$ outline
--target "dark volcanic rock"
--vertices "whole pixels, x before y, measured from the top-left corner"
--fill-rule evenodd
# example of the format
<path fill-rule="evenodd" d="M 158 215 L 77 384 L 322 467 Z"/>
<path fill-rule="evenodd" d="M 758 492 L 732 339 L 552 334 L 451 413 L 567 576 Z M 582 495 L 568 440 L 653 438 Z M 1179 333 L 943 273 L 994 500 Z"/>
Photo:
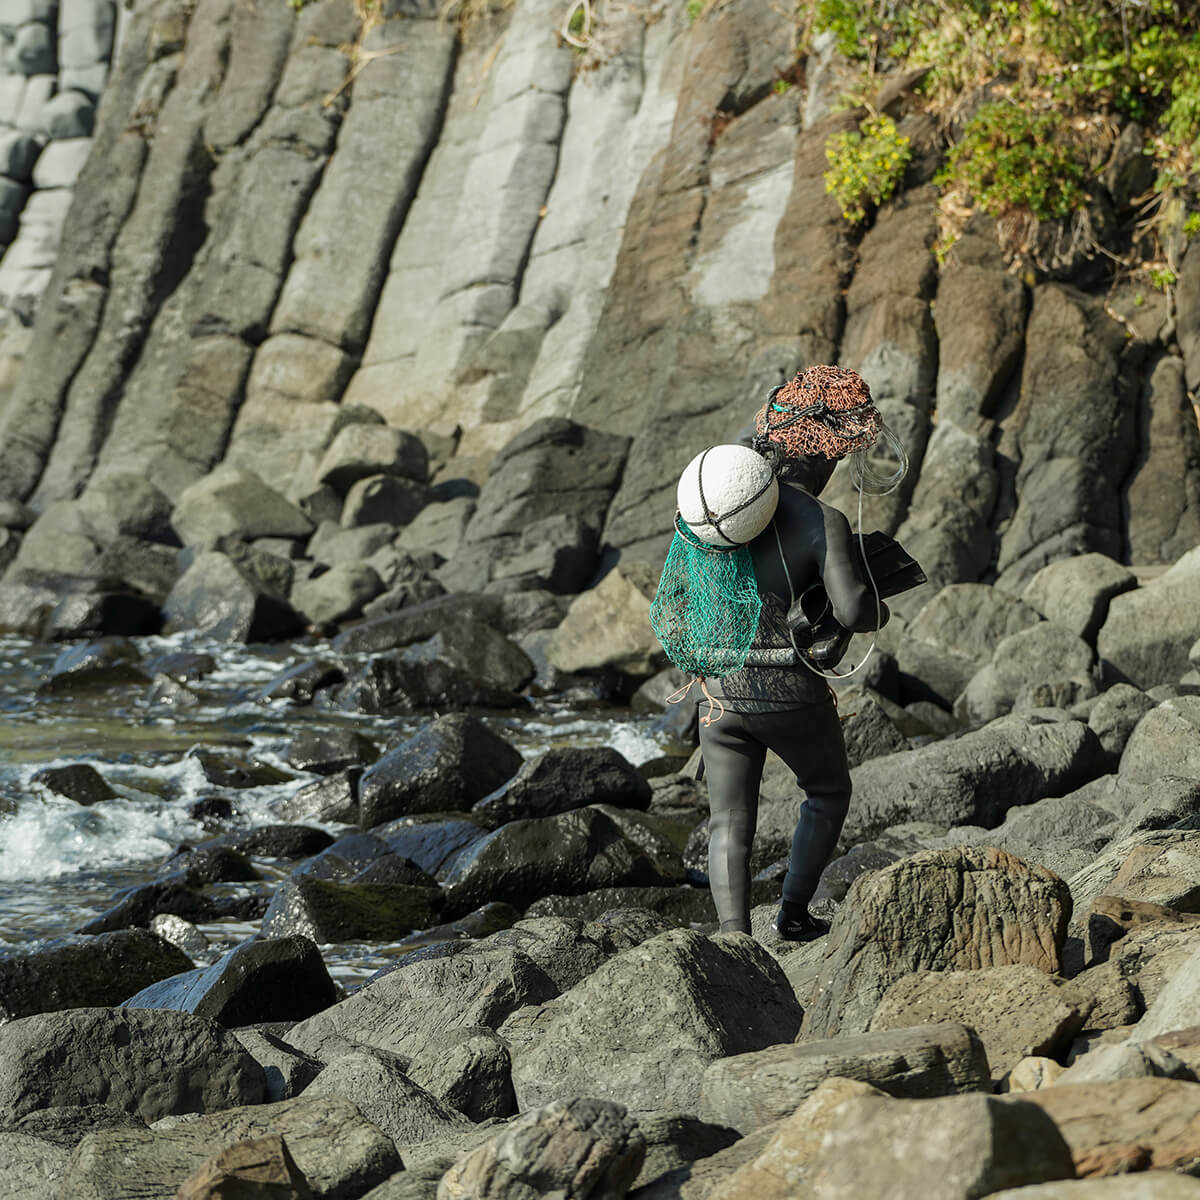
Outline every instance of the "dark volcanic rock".
<path fill-rule="evenodd" d="M 186 1013 L 100 1008 L 80 1008 L 22 1018 L 0 1027 L 0 1107 L 15 1118 L 41 1108 L 106 1103 L 150 1122 L 175 1113 L 212 1111 L 261 1101 L 265 1085 L 262 1071 L 228 1032 L 213 1022 Z"/>
<path fill-rule="evenodd" d="M 206 845 L 197 848 L 181 847 L 167 859 L 159 871 L 161 877 L 185 873 L 189 886 L 195 887 L 217 882 L 250 882 L 262 878 L 243 853 L 226 845 Z"/>
<path fill-rule="evenodd" d="M 266 911 L 266 895 L 248 891 L 241 895 L 223 896 L 209 896 L 192 886 L 185 873 L 179 873 L 132 889 L 122 895 L 114 906 L 81 927 L 77 932 L 84 934 L 98 934 L 135 926 L 146 927 L 153 916 L 165 913 L 177 915 L 194 922 L 224 918 L 255 919 Z"/>
<path fill-rule="evenodd" d="M 138 1009 L 173 1009 L 205 1017 L 229 1028 L 261 1022 L 301 1020 L 336 1002 L 337 992 L 316 946 L 306 937 L 292 936 L 276 938 L 253 938 L 228 952 L 208 968 L 192 970 L 146 987 L 125 999 L 124 1007 Z"/>
<path fill-rule="evenodd" d="M 556 1000 L 515 1014 L 500 1030 L 513 1054 L 513 1083 L 522 1109 L 586 1092 L 639 1108 L 696 1112 L 703 1069 L 713 1060 L 794 1039 L 801 1019 L 801 1009 L 778 963 L 747 935 L 734 934 L 705 938 L 689 930 L 670 930 L 617 955 Z"/>
<path fill-rule="evenodd" d="M 503 607 L 500 597 L 466 594 L 439 597 L 361 623 L 343 632 L 332 640 L 331 649 L 340 655 L 382 652 L 429 639 L 444 629 L 482 624 L 496 626 L 499 622 Z"/>
<path fill-rule="evenodd" d="M 455 814 L 445 815 L 434 813 L 401 818 L 374 828 L 374 833 L 385 839 L 392 850 L 416 863 L 424 870 L 440 879 L 464 848 L 486 836 L 487 832 L 482 825 L 470 817 Z"/>
<path fill-rule="evenodd" d="M 466 810 L 510 779 L 523 764 L 520 752 L 476 718 L 458 713 L 436 719 L 411 738 L 390 750 L 364 773 L 359 785 L 360 823 L 367 829 L 405 815 Z"/>
<path fill-rule="evenodd" d="M 268 858 L 296 859 L 309 857 L 328 847 L 335 839 L 326 831 L 306 825 L 282 824 L 253 827 L 248 830 L 234 831 L 201 844 L 197 849 L 202 849 L 209 846 L 228 846 L 245 854 Z"/>
<path fill-rule="evenodd" d="M 464 850 L 442 880 L 448 890 L 447 903 L 453 910 L 464 911 L 488 900 L 502 900 L 520 907 L 553 893 L 579 893 L 607 887 L 648 885 L 671 881 L 662 879 L 651 856 L 621 830 L 616 821 L 593 806 L 551 817 L 513 821 Z"/>
<path fill-rule="evenodd" d="M 518 693 L 475 671 L 468 661 L 461 665 L 454 654 L 442 655 L 435 652 L 442 639 L 439 634 L 435 639 L 403 651 L 377 656 L 339 693 L 338 704 L 341 710 L 384 715 L 405 715 L 428 709 L 460 711 L 469 707 L 509 709 L 522 707 L 526 702 Z M 502 657 L 508 656 L 508 648 L 517 649 L 501 635 L 491 631 L 487 634 L 476 633 L 474 640 L 490 638 Z M 533 669 L 531 664 L 527 675 L 532 679 Z M 504 668 L 505 679 L 513 674 Z"/>
<path fill-rule="evenodd" d="M 206 782 L 219 787 L 239 789 L 271 785 L 290 781 L 292 777 L 274 767 L 258 762 L 248 763 L 240 762 L 228 756 L 205 750 L 192 749 L 186 757 L 199 763 Z"/>
<path fill-rule="evenodd" d="M 318 660 L 310 660 L 289 668 L 277 675 L 263 687 L 259 697 L 264 700 L 285 699 L 296 705 L 310 705 L 319 691 L 333 687 L 345 681 L 345 672 L 339 664 Z M 316 769 L 302 767 L 299 769 Z"/>
<path fill-rule="evenodd" d="M 70 648 L 59 654 L 51 668 L 49 677 L 39 690 L 52 694 L 86 688 L 99 688 L 149 682 L 149 677 L 142 668 L 139 653 L 134 645 L 124 638 L 107 638 L 100 641 Z"/>
<path fill-rule="evenodd" d="M 378 759 L 379 751 L 375 744 L 356 730 L 339 728 L 328 730 L 305 730 L 292 739 L 284 753 L 285 760 L 296 769 L 326 776 L 335 774 L 355 766 L 367 767 Z"/>
<path fill-rule="evenodd" d="M 594 804 L 607 804 L 644 810 L 650 806 L 651 792 L 648 782 L 619 752 L 609 747 L 554 749 L 523 765 L 516 775 L 497 791 L 474 805 L 471 813 L 493 828 L 515 819 L 546 817 Z"/>
<path fill-rule="evenodd" d="M 53 1107 L 30 1112 L 12 1125 L 12 1129 L 69 1150 L 74 1148 L 83 1137 L 92 1132 L 107 1129 L 147 1128 L 145 1122 L 121 1109 L 105 1104 Z"/>
<path fill-rule="evenodd" d="M 549 895 L 529 905 L 526 910 L 528 918 L 554 916 L 595 921 L 612 911 L 626 908 L 645 909 L 674 926 L 715 924 L 716 914 L 709 891 L 705 888 L 686 886 L 621 886 L 594 890 L 574 895 Z"/>
<path fill-rule="evenodd" d="M 870 760 L 853 769 L 854 798 L 843 835 L 850 842 L 871 838 L 892 824 L 923 819 L 947 827 L 966 824 L 996 826 L 1009 808 L 1072 791 L 1102 771 L 1105 757 L 1097 738 L 1087 726 L 1077 721 L 1051 721 L 1015 716 L 1004 717 L 961 737 Z"/>
<path fill-rule="evenodd" d="M 172 590 L 163 607 L 167 632 L 189 630 L 223 641 L 256 642 L 285 637 L 301 632 L 305 623 L 284 598 L 271 590 L 227 555 L 208 550 L 198 555 Z"/>
<path fill-rule="evenodd" d="M 357 940 L 392 940 L 432 924 L 442 899 L 438 889 L 398 884 L 342 883 L 297 874 L 279 885 L 262 921 L 262 936 L 276 938 L 298 933 L 321 944 Z"/>
<path fill-rule="evenodd" d="M 31 776 L 30 783 L 41 785 L 56 794 L 75 801 L 82 806 L 88 806 L 103 801 L 113 799 L 117 795 L 95 768 L 87 764 L 80 763 L 61 767 L 44 768 Z"/>
<path fill-rule="evenodd" d="M 192 968 L 192 961 L 177 947 L 148 930 L 132 929 L 99 934 L 93 937 L 69 937 L 35 945 L 26 952 L 7 952 L 0 956 L 0 1015 L 6 1020 L 63 1009 L 117 1005 L 132 991 Z"/>
<path fill-rule="evenodd" d="M 362 767 L 355 767 L 317 780 L 299 789 L 280 803 L 276 810 L 277 815 L 287 821 L 300 821 L 309 820 L 350 824 L 357 824 L 359 820 L 358 788 L 362 773 Z"/>

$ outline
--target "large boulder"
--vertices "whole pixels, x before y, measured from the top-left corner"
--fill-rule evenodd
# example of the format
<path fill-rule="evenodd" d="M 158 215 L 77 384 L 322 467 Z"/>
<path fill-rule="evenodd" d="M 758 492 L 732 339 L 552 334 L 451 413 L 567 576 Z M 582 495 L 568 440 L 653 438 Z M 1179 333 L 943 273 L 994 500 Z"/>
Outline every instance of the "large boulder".
<path fill-rule="evenodd" d="M 854 798 L 843 833 L 847 840 L 859 841 L 876 835 L 889 826 L 909 821 L 930 821 L 945 828 L 967 824 L 992 827 L 1000 823 L 1011 808 L 1074 790 L 1100 772 L 1103 751 L 1091 730 L 1080 721 L 1048 721 L 1036 716 L 1010 715 L 963 736 L 863 762 L 852 771 Z"/>
<path fill-rule="evenodd" d="M 372 1046 L 349 1050 L 329 1063 L 305 1090 L 305 1099 L 338 1098 L 352 1102 L 359 1112 L 389 1137 L 403 1156 L 417 1146 L 430 1143 L 449 1149 L 457 1148 L 475 1127 L 466 1116 L 439 1101 L 405 1074 L 406 1059 Z"/>
<path fill-rule="evenodd" d="M 1022 1094 L 1019 1102 L 1038 1105 L 1054 1122 L 1069 1147 L 1077 1176 L 1087 1178 L 1121 1175 L 1127 1178 L 1130 1171 L 1188 1169 L 1195 1160 L 1200 1133 L 1200 1084 L 1157 1077 L 1050 1087 Z"/>
<path fill-rule="evenodd" d="M 556 1195 L 566 1200 L 625 1195 L 640 1170 L 645 1152 L 645 1139 L 636 1122 L 628 1117 L 623 1106 L 602 1100 L 572 1098 L 524 1114 L 499 1133 L 463 1157 L 446 1173 L 437 1189 L 438 1200 L 494 1200 L 521 1195 Z"/>
<path fill-rule="evenodd" d="M 42 1108 L 103 1103 L 114 1106 L 150 1122 L 171 1114 L 212 1111 L 261 1101 L 266 1083 L 261 1068 L 229 1033 L 213 1022 L 187 1013 L 103 1008 L 81 1008 L 27 1017 L 0 1026 L 0 1109 L 16 1118 Z"/>
<path fill-rule="evenodd" d="M 143 929 L 131 929 L 103 933 L 92 937 L 70 936 L 37 945 L 27 952 L 9 951 L 0 959 L 0 1019 L 7 1020 L 63 1009 L 98 1007 L 117 1005 L 133 991 L 192 968 L 192 961 L 184 952 L 160 936 Z"/>
<path fill-rule="evenodd" d="M 619 752 L 610 747 L 576 747 L 550 750 L 523 764 L 515 776 L 473 806 L 472 814 L 494 828 L 515 819 L 546 817 L 594 804 L 605 804 L 643 810 L 649 807 L 651 796 L 650 784 Z"/>
<path fill-rule="evenodd" d="M 163 605 L 166 632 L 189 631 L 223 641 L 257 642 L 297 634 L 304 628 L 304 620 L 277 591 L 269 587 L 227 555 L 216 551 L 206 551 L 199 554 L 175 584 Z"/>
<path fill-rule="evenodd" d="M 874 1011 L 889 986 L 912 971 L 969 970 L 1025 963 L 1050 974 L 1058 970 L 1072 901 L 1066 883 L 1044 868 L 1028 865 L 997 849 L 927 850 L 855 881 L 832 922 L 827 953 L 819 968 L 816 993 L 804 1016 L 803 1036 L 808 1040 L 866 1031 Z"/>
<path fill-rule="evenodd" d="M 849 1099 L 839 1110 L 839 1119 L 828 1132 L 812 1165 L 808 1182 L 815 1200 L 832 1200 L 849 1195 L 885 1195 L 901 1200 L 947 1200 L 988 1195 L 1002 1188 L 1075 1177 L 1071 1151 L 1052 1118 L 1024 1099 L 1005 1100 L 994 1096 L 970 1095 L 928 1100 Z"/>
<path fill-rule="evenodd" d="M 424 443 L 416 435 L 380 424 L 355 422 L 342 428 L 333 439 L 316 470 L 316 480 L 333 488 L 340 496 L 345 496 L 357 482 L 378 476 L 395 476 L 422 484 L 427 481 L 429 472 L 428 453 Z"/>
<path fill-rule="evenodd" d="M 496 1029 L 518 1008 L 542 1003 L 558 993 L 555 984 L 525 954 L 510 948 L 482 944 L 461 946 L 458 951 L 403 964 L 372 981 L 336 1005 L 292 1027 L 287 1036 L 290 1045 L 323 1061 L 332 1060 L 347 1042 L 385 1049 L 421 1063 L 427 1048 L 452 1031 L 477 1028 Z"/>
<path fill-rule="evenodd" d="M 222 537 L 233 536 L 247 541 L 262 537 L 306 538 L 313 532 L 313 523 L 305 513 L 265 483 L 255 474 L 237 467 L 225 466 L 192 484 L 181 493 L 171 516 L 171 524 L 185 546 L 209 546 Z"/>
<path fill-rule="evenodd" d="M 522 907 L 551 894 L 573 894 L 604 888 L 678 882 L 682 873 L 673 878 L 663 876 L 658 856 L 648 851 L 600 807 L 592 806 L 545 818 L 514 820 L 465 848 L 441 879 L 447 891 L 447 905 L 457 911 L 465 911 L 489 900 L 500 900 Z"/>
<path fill-rule="evenodd" d="M 397 883 L 344 882 L 295 873 L 275 890 L 262 922 L 262 936 L 274 939 L 298 935 L 321 944 L 365 940 L 393 940 L 432 924 L 441 901 L 441 895 L 435 887 Z"/>
<path fill-rule="evenodd" d="M 855 1079 L 896 1097 L 924 1098 L 989 1089 L 988 1058 L 974 1030 L 956 1023 L 929 1023 L 892 1031 L 875 1032 L 798 1045 L 781 1045 L 717 1060 L 706 1069 L 702 1087 L 701 1116 L 746 1133 L 789 1115 L 829 1078 Z"/>
<path fill-rule="evenodd" d="M 735 934 L 705 938 L 689 930 L 670 930 L 617 955 L 554 1001 L 514 1014 L 500 1030 L 513 1051 L 513 1086 L 522 1109 L 587 1092 L 639 1109 L 654 1108 L 696 1112 L 703 1069 L 713 1060 L 794 1039 L 801 1016 L 799 1005 L 777 962 L 748 936 Z"/>
<path fill-rule="evenodd" d="M 1034 1055 L 1054 1058 L 1066 1051 L 1075 1035 L 1082 1029 L 1094 1002 L 1062 979 L 1028 965 L 1010 965 L 970 971 L 918 972 L 900 977 L 884 994 L 870 1019 L 870 1031 L 897 1030 L 944 1021 L 959 1021 L 973 1029 L 981 1039 L 994 1080 L 1001 1081 L 1023 1058 Z"/>
<path fill-rule="evenodd" d="M 1002 639 L 1040 621 L 1037 612 L 1028 605 L 987 585 L 964 583 L 947 586 L 929 600 L 905 630 L 896 652 L 899 669 L 918 683 L 911 685 L 919 692 L 913 698 L 931 698 L 947 707 L 952 704 L 974 674 L 989 662 L 996 647 Z"/>
<path fill-rule="evenodd" d="M 1021 599 L 1048 620 L 1069 630 L 1077 636 L 1093 643 L 1107 616 L 1110 602 L 1116 596 L 1136 588 L 1138 579 L 1131 570 L 1103 554 L 1092 553 L 1058 560 L 1040 569 L 1023 589 Z"/>
<path fill-rule="evenodd" d="M 1119 770 L 1123 782 L 1151 784 L 1165 776 L 1200 778 L 1200 695 L 1183 695 L 1167 699 L 1146 713 L 1132 730 L 1121 755 Z"/>
<path fill-rule="evenodd" d="M 281 938 L 253 938 L 229 951 L 209 967 L 186 972 L 141 989 L 127 999 L 123 1006 L 132 1009 L 169 1009 L 192 1013 L 231 1028 L 261 1022 L 300 1020 L 334 1003 L 338 995 L 317 946 L 306 937 L 293 936 Z"/>
<path fill-rule="evenodd" d="M 1098 635 L 1097 649 L 1106 667 L 1115 677 L 1145 690 L 1160 684 L 1176 682 L 1189 668 L 1188 651 L 1200 635 L 1200 550 L 1199 546 L 1183 556 L 1165 573 L 1139 589 L 1114 597 L 1110 604 L 1107 618 Z"/>
<path fill-rule="evenodd" d="M 315 1196 L 330 1200 L 361 1195 L 402 1169 L 401 1159 L 390 1139 L 349 1101 L 333 1096 L 310 1099 L 302 1096 L 295 1099 L 206 1115 L 168 1129 L 122 1129 L 91 1133 L 79 1144 L 62 1183 L 64 1193 L 86 1200 L 144 1200 L 145 1196 L 169 1197 L 220 1148 L 275 1134 L 282 1138 L 296 1166 Z"/>
<path fill-rule="evenodd" d="M 991 661 L 971 678 L 955 705 L 955 715 L 966 724 L 978 726 L 1005 714 L 1014 708 L 1047 707 L 1066 707 L 1095 696 L 1099 689 L 1094 652 L 1088 644 L 1065 627 L 1046 620 L 1002 639 L 993 653 Z"/>
<path fill-rule="evenodd" d="M 616 566 L 596 585 L 576 598 L 550 640 L 547 650 L 548 661 L 555 669 L 569 673 L 590 672 L 614 669 L 637 675 L 650 675 L 666 663 L 649 624 L 650 605 L 657 587 L 657 574 L 643 562 Z"/>
<path fill-rule="evenodd" d="M 520 752 L 472 715 L 452 714 L 434 719 L 411 738 L 388 750 L 375 764 L 365 771 L 359 783 L 360 824 L 367 829 L 402 816 L 464 810 L 499 788 L 519 770 L 523 762 Z"/>

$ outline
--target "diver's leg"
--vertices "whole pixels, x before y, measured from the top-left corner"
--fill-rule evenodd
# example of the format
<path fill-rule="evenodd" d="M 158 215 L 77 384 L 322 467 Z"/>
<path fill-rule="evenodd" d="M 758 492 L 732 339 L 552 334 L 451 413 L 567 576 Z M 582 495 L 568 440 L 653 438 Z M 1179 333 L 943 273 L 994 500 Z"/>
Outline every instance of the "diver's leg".
<path fill-rule="evenodd" d="M 726 711 L 719 720 L 708 726 L 701 726 L 700 741 L 709 793 L 709 880 L 721 930 L 750 932 L 750 852 L 755 830 L 759 787 L 767 748 L 750 733 L 747 715 Z"/>
<path fill-rule="evenodd" d="M 789 867 L 784 879 L 782 895 L 784 915 L 800 919 L 815 891 L 821 874 L 833 854 L 848 809 L 851 793 L 851 780 L 840 720 L 831 698 L 829 702 L 785 712 L 756 715 L 756 733 L 790 768 L 806 795 L 793 836 Z"/>

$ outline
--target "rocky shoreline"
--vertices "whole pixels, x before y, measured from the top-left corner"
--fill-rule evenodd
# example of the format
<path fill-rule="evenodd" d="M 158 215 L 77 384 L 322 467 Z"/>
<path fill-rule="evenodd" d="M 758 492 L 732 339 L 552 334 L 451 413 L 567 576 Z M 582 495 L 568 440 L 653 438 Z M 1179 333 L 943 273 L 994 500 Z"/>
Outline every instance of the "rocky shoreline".
<path fill-rule="evenodd" d="M 12 1164 L 0 1195 L 101 1197 L 245 1196 L 269 1179 L 273 1195 L 388 1198 L 533 1195 L 675 1197 L 910 1195 L 1185 1195 L 1198 1190 L 1195 1111 L 1200 1093 L 1200 908 L 1195 831 L 1200 814 L 1200 550 L 1165 571 L 1135 571 L 1095 553 L 1056 561 L 1034 577 L 1019 598 L 981 584 L 954 584 L 935 594 L 840 699 L 856 791 L 845 833 L 814 904 L 833 924 L 818 942 L 781 944 L 768 928 L 798 799 L 788 777 L 768 769 L 755 848 L 755 936 L 715 934 L 705 879 L 705 786 L 694 778 L 694 709 L 662 712 L 680 751 L 635 770 L 613 749 L 552 749 L 528 761 L 476 715 L 536 693 L 660 708 L 677 676 L 662 668 L 643 616 L 645 577 L 618 564 L 597 588 L 569 599 L 543 588 L 438 595 L 354 621 L 263 688 L 262 696 L 368 715 L 422 714 L 417 733 L 380 744 L 358 729 L 298 733 L 286 752 L 289 769 L 312 780 L 282 802 L 280 824 L 218 833 L 169 857 L 155 881 L 128 891 L 76 934 L 0 959 L 0 1139 Z M 138 689 L 161 705 L 187 705 L 213 664 L 199 653 L 143 659 L 132 642 L 112 635 L 64 649 L 44 687 Z M 391 963 L 347 995 L 329 979 L 318 946 L 353 940 L 390 945 Z M 206 968 L 191 965 L 204 942 L 195 921 L 255 921 L 260 932 Z M 278 782 L 279 774 L 231 753 L 202 755 L 206 777 L 228 790 Z M 37 782 L 84 805 L 106 794 L 99 772 L 79 767 L 44 772 Z M 262 611 L 228 588 L 195 607 L 229 623 Z M 198 555 L 254 577 L 223 545 Z M 345 827 L 336 839 L 306 821 Z"/>

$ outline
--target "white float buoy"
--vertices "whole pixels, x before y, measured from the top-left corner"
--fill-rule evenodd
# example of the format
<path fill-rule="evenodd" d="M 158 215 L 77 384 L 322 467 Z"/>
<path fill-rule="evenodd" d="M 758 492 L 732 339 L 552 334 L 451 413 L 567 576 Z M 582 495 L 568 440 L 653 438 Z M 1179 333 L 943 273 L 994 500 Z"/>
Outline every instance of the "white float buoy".
<path fill-rule="evenodd" d="M 778 483 L 768 463 L 755 451 L 740 444 L 722 444 L 710 447 L 696 456 L 684 469 L 677 488 L 677 503 L 682 519 L 698 539 L 710 545 L 727 548 L 748 543 L 766 528 L 774 514 L 778 499 Z"/>

